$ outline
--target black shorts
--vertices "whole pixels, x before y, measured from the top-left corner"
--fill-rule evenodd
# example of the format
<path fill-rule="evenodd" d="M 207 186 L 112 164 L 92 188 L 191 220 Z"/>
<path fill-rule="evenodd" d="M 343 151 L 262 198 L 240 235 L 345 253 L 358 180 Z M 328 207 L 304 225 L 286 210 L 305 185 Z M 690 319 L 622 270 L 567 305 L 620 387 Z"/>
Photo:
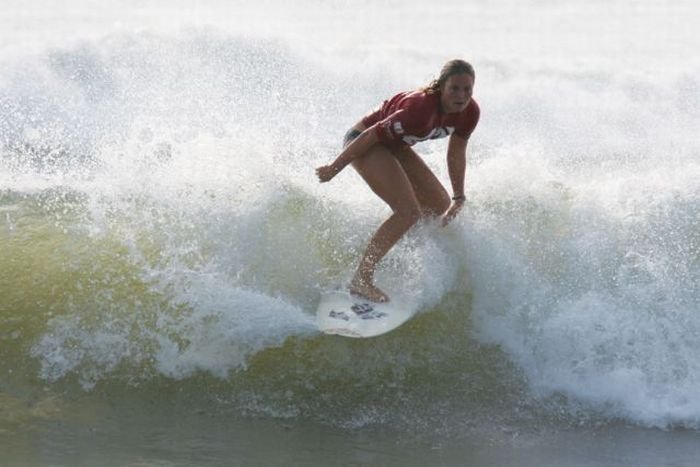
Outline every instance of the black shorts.
<path fill-rule="evenodd" d="M 347 147 L 351 142 L 359 136 L 362 132 L 354 128 L 351 128 L 351 129 L 347 131 L 343 139 L 343 147 Z"/>

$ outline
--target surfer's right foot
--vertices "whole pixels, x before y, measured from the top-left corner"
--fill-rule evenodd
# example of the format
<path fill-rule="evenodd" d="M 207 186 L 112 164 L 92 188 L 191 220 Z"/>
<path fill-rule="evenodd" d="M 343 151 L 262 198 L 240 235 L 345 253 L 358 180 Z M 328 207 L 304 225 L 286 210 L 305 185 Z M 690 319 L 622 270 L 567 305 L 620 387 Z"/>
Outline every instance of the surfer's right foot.
<path fill-rule="evenodd" d="M 377 287 L 370 283 L 359 280 L 353 280 L 350 285 L 349 291 L 353 294 L 374 302 L 381 303 L 389 302 L 389 297 Z"/>

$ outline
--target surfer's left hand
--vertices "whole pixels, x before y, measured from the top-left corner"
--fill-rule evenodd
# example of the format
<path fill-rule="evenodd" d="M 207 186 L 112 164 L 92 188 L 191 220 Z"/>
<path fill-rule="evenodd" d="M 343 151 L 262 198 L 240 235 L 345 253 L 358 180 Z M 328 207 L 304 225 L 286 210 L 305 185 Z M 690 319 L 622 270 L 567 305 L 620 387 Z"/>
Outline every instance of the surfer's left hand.
<path fill-rule="evenodd" d="M 448 210 L 444 215 L 442 219 L 442 225 L 443 227 L 449 224 L 458 214 L 461 210 L 464 205 L 464 199 L 459 199 L 461 200 L 454 201 Z"/>

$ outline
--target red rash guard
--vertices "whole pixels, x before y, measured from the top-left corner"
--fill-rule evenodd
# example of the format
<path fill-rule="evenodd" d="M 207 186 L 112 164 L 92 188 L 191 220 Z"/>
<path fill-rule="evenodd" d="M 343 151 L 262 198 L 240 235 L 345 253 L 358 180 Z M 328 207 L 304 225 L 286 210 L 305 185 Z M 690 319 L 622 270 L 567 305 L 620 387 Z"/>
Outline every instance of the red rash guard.
<path fill-rule="evenodd" d="M 422 90 L 399 93 L 383 103 L 381 107 L 364 117 L 361 122 L 368 128 L 373 127 L 380 141 L 394 147 L 411 146 L 418 142 L 430 139 L 442 138 L 454 133 L 467 140 L 478 123 L 480 112 L 478 104 L 472 99 L 464 111 L 457 113 L 443 113 L 440 109 L 440 92 L 429 94 Z"/>

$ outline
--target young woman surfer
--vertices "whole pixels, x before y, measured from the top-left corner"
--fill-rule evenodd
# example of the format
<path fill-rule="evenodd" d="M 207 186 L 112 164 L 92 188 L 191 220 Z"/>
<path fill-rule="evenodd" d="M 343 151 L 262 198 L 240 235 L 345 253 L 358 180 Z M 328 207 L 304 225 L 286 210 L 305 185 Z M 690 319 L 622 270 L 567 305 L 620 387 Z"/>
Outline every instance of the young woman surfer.
<path fill-rule="evenodd" d="M 476 102 L 472 98 L 475 76 L 473 66 L 462 60 L 451 60 L 444 65 L 438 78 L 425 88 L 397 94 L 355 124 L 345 135 L 344 149 L 331 164 L 318 167 L 316 173 L 321 183 L 328 182 L 350 163 L 375 193 L 392 208 L 393 213 L 379 228 L 369 242 L 349 287 L 350 292 L 376 302 L 387 302 L 390 298 L 374 284 L 374 275 L 378 263 L 412 226 L 425 217 L 441 217 L 444 226 L 460 212 L 465 200 L 464 189 L 467 141 L 478 123 L 480 111 Z M 411 147 L 417 142 L 450 136 L 447 151 L 447 165 L 453 193 L 451 197 L 427 165 Z"/>

